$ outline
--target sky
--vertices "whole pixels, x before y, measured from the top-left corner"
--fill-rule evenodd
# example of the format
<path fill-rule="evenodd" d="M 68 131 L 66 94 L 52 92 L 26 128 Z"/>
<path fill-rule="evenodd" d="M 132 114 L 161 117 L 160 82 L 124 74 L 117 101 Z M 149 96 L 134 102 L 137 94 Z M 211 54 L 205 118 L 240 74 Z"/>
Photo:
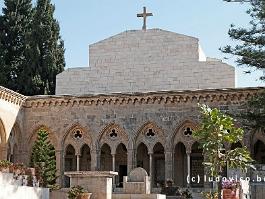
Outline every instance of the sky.
<path fill-rule="evenodd" d="M 234 62 L 234 58 L 229 55 L 226 55 L 220 52 L 219 48 L 229 44 L 236 44 L 229 37 L 227 33 L 231 23 L 245 28 L 248 24 L 251 18 L 244 12 L 248 9 L 248 4 L 234 3 L 228 3 L 221 0 L 51 0 L 56 7 L 55 14 L 55 18 L 59 21 L 61 30 L 61 35 L 65 43 L 66 53 L 65 51 L 66 68 L 77 67 L 88 67 L 88 45 L 97 42 L 126 30 L 132 30 L 141 29 L 142 25 L 142 19 L 137 18 L 136 14 L 142 12 L 143 6 L 146 6 L 148 12 L 152 12 L 154 16 L 147 19 L 147 28 L 158 28 L 199 38 L 202 47 L 207 57 L 212 57 L 224 60 L 224 61 L 236 67 L 236 83 L 237 87 L 244 87 L 265 86 L 265 82 L 257 81 L 262 74 L 262 71 L 255 71 L 250 74 L 246 74 L 243 72 L 250 69 L 236 66 Z M 4 0 L 0 0 L 0 7 L 4 6 Z M 224 57 L 231 58 L 225 61 Z"/>

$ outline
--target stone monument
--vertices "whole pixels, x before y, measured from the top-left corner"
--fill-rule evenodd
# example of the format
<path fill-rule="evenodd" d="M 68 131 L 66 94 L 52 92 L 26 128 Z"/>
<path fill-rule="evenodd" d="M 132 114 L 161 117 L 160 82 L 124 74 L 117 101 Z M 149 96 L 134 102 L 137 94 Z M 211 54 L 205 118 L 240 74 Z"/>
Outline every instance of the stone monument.
<path fill-rule="evenodd" d="M 115 194 L 113 194 L 113 199 L 130 199 L 134 198 L 141 199 L 166 199 L 166 196 L 161 194 L 150 194 L 151 192 L 151 183 L 150 176 L 148 176 L 148 174 L 145 169 L 144 169 L 140 167 L 134 169 L 130 172 L 128 176 L 124 176 L 123 191 L 123 193 Z"/>
<path fill-rule="evenodd" d="M 139 167 L 137 168 L 136 168 L 130 172 L 129 176 L 124 176 L 124 187 L 123 189 L 125 194 L 150 194 L 151 190 L 151 185 L 150 178 L 147 173 L 143 168 Z"/>
<path fill-rule="evenodd" d="M 91 199 L 112 199 L 112 180 L 114 176 L 119 174 L 117 172 L 109 171 L 77 171 L 75 172 L 65 172 L 66 176 L 70 177 L 70 186 L 77 186 L 77 185 L 81 186 L 87 190 L 88 192 L 92 193 L 92 195 Z"/>

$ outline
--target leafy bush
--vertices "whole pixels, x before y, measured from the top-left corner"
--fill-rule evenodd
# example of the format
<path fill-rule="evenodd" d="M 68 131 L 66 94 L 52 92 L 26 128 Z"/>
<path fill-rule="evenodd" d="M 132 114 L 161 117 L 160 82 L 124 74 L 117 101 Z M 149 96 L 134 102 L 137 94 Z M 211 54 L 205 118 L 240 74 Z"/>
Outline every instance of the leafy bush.
<path fill-rule="evenodd" d="M 79 186 L 75 186 L 71 188 L 68 193 L 68 199 L 76 199 L 80 194 L 85 193 L 86 193 L 85 189 L 83 187 Z"/>
<path fill-rule="evenodd" d="M 12 165 L 12 163 L 6 160 L 0 160 L 0 168 L 10 168 L 8 167 Z"/>
<path fill-rule="evenodd" d="M 202 192 L 203 198 L 206 199 L 218 199 L 218 192 Z"/>

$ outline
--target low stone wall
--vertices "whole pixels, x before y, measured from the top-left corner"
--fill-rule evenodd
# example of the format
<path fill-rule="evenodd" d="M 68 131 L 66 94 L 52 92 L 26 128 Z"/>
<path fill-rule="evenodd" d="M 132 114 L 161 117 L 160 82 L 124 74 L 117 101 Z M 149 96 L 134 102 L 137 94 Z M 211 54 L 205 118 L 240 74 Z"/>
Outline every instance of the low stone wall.
<path fill-rule="evenodd" d="M 40 188 L 24 186 L 19 186 L 3 184 L 2 186 L 1 184 L 0 199 L 49 199 L 49 189 L 45 188 Z"/>

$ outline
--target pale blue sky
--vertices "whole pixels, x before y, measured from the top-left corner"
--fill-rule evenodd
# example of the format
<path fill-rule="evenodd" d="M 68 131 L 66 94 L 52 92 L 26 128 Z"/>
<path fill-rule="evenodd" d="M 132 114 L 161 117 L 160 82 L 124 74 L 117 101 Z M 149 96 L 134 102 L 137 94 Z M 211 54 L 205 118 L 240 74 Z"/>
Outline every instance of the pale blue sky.
<path fill-rule="evenodd" d="M 227 3 L 220 0 L 51 0 L 56 6 L 55 14 L 60 24 L 62 37 L 65 42 L 66 53 L 65 55 L 67 67 L 79 67 L 88 65 L 88 45 L 96 42 L 126 30 L 137 29 L 141 29 L 142 25 L 142 21 L 136 17 L 137 13 L 142 12 L 142 7 L 147 6 L 148 11 L 153 12 L 154 16 L 148 18 L 148 28 L 159 28 L 196 37 L 200 39 L 200 43 L 207 57 L 213 57 L 222 59 L 225 55 L 218 50 L 221 46 L 232 43 L 227 34 L 227 32 L 231 23 L 244 26 L 248 24 L 250 17 L 244 12 L 247 8 L 247 4 L 231 3 Z M 237 79 L 237 87 L 260 86 L 265 86 L 265 82 L 256 81 L 262 72 L 257 72 L 250 74 L 243 74 L 244 69 L 236 67 Z M 232 60 L 224 61 L 235 66 Z M 0 7 L 3 7 L 3 0 L 0 0 Z"/>

